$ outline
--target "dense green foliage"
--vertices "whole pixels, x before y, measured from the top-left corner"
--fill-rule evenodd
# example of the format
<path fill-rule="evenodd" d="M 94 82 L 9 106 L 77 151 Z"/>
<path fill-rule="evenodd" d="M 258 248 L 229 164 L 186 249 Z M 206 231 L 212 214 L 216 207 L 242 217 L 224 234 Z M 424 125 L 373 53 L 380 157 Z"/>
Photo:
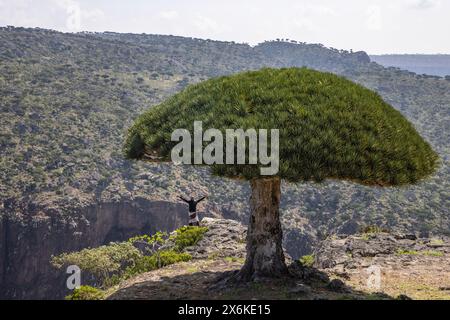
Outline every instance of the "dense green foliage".
<path fill-rule="evenodd" d="M 354 180 L 365 184 L 394 185 L 413 183 L 433 172 L 436 166 L 437 156 L 427 142 L 423 140 L 410 123 L 396 110 L 383 101 L 378 94 L 348 80 L 330 73 L 324 73 L 303 68 L 265 69 L 210 80 L 189 87 L 163 103 L 150 109 L 138 119 L 131 129 L 125 148 L 126 155 L 131 158 L 144 154 L 144 147 L 134 142 L 141 140 L 150 151 L 154 151 L 165 160 L 170 159 L 171 148 L 177 143 L 170 140 L 171 132 L 178 128 L 187 129 L 193 134 L 193 121 L 203 121 L 203 131 L 212 128 L 218 129 L 225 135 L 225 129 L 280 129 L 280 170 L 277 176 L 292 181 L 321 181 L 326 178 L 334 178 Z M 226 176 L 251 178 L 259 176 L 259 166 L 214 164 L 213 173 Z"/>
<path fill-rule="evenodd" d="M 138 249 L 137 249 L 130 243 L 125 242 L 121 243 L 114 243 L 96 248 L 90 248 L 84 249 L 78 252 L 68 253 L 64 253 L 52 258 L 52 264 L 57 268 L 61 268 L 68 265 L 77 265 L 82 270 L 94 276 L 99 283 L 103 285 L 111 275 L 120 273 L 125 268 L 136 263 L 142 256 Z"/>
<path fill-rule="evenodd" d="M 67 300 L 103 300 L 105 297 L 105 293 L 100 289 L 94 287 L 88 286 L 80 286 L 80 288 L 75 289 L 72 294 L 69 295 L 64 298 Z"/>

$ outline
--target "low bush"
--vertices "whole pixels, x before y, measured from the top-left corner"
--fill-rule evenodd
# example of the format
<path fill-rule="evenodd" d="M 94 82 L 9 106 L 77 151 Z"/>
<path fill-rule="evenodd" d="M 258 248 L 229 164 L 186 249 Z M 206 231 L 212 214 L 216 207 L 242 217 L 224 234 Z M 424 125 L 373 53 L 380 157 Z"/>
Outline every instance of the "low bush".
<path fill-rule="evenodd" d="M 143 255 L 131 243 L 125 242 L 123 243 L 114 243 L 96 248 L 90 249 L 84 249 L 78 252 L 68 253 L 64 253 L 58 256 L 52 257 L 51 264 L 59 269 L 69 265 L 77 265 L 83 272 L 87 272 L 94 276 L 96 280 L 100 285 L 104 285 L 107 279 L 114 274 L 120 274 L 122 270 L 129 266 L 134 265 Z"/>
<path fill-rule="evenodd" d="M 308 267 L 312 267 L 314 263 L 315 260 L 314 255 L 303 255 L 299 260 L 300 264 L 303 266 Z"/>
<path fill-rule="evenodd" d="M 398 249 L 396 253 L 398 255 L 418 255 L 419 253 L 419 252 L 415 250 L 399 249 Z"/>
<path fill-rule="evenodd" d="M 208 228 L 206 227 L 189 226 L 185 226 L 176 230 L 173 239 L 175 243 L 175 250 L 181 251 L 187 247 L 196 245 L 203 237 L 206 232 L 207 232 Z"/>
<path fill-rule="evenodd" d="M 133 244 L 134 243 L 140 241 L 146 242 L 150 244 L 156 244 L 154 243 L 162 244 L 167 240 L 168 236 L 169 235 L 165 232 L 156 232 L 153 236 L 148 235 L 144 235 L 133 237 L 128 240 L 128 242 Z"/>
<path fill-rule="evenodd" d="M 191 255 L 186 253 L 182 253 L 172 250 L 164 250 L 154 254 L 150 256 L 146 256 L 142 257 L 136 262 L 134 266 L 128 268 L 125 272 L 125 277 L 127 278 L 136 274 L 147 272 L 170 265 L 175 263 L 188 261 L 192 259 Z"/>
<path fill-rule="evenodd" d="M 72 294 L 65 297 L 66 300 L 102 300 L 105 298 L 105 294 L 102 290 L 89 286 L 82 286 L 79 288 L 74 290 Z"/>

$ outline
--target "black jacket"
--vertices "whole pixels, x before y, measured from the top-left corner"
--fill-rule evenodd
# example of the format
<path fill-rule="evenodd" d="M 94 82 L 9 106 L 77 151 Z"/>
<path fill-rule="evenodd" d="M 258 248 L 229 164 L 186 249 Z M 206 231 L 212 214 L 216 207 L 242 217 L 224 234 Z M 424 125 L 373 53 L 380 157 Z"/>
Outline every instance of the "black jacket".
<path fill-rule="evenodd" d="M 187 200 L 181 196 L 179 198 L 183 201 L 187 203 L 189 206 L 189 212 L 196 212 L 197 210 L 197 204 L 204 200 L 207 197 L 203 197 L 197 200 Z"/>

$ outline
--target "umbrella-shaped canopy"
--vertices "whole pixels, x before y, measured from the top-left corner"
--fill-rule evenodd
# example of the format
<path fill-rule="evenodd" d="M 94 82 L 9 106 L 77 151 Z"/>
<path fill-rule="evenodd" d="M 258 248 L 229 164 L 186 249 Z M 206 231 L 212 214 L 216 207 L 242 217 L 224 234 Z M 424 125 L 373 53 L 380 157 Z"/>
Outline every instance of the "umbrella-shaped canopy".
<path fill-rule="evenodd" d="M 384 101 L 377 93 L 336 75 L 303 68 L 265 69 L 216 78 L 191 86 L 140 116 L 130 130 L 125 146 L 125 152 L 128 158 L 141 158 L 146 155 L 162 161 L 170 161 L 171 150 L 176 144 L 170 137 L 175 129 L 185 128 L 193 134 L 194 121 L 202 121 L 203 129 L 215 128 L 225 133 L 225 129 L 279 129 L 279 169 L 277 176 L 292 182 L 312 180 L 319 181 L 327 178 L 346 179 L 365 184 L 386 185 L 397 185 L 413 183 L 433 172 L 436 167 L 438 157 L 429 145 L 400 113 Z M 250 179 L 260 176 L 260 165 L 212 164 L 213 173 L 224 176 Z"/>

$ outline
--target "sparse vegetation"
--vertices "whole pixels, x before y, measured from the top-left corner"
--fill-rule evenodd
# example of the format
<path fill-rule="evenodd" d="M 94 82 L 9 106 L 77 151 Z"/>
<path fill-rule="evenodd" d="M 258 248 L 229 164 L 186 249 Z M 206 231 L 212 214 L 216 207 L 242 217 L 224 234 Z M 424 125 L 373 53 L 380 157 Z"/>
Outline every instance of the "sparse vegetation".
<path fill-rule="evenodd" d="M 234 257 L 225 257 L 224 260 L 231 263 L 233 262 L 244 263 L 245 261 L 245 259 L 244 258 Z"/>
<path fill-rule="evenodd" d="M 444 245 L 444 241 L 441 239 L 433 239 L 430 241 L 430 245 L 435 245 L 437 246 Z"/>
<path fill-rule="evenodd" d="M 419 252 L 415 250 L 400 249 L 395 253 L 398 255 L 418 255 L 419 253 Z"/>
<path fill-rule="evenodd" d="M 444 253 L 440 251 L 426 250 L 425 251 L 421 251 L 421 254 L 429 256 L 441 257 L 445 254 Z"/>
<path fill-rule="evenodd" d="M 443 256 L 443 252 L 430 250 L 424 250 L 420 251 L 414 250 L 400 249 L 395 253 L 398 255 L 417 255 L 434 256 L 439 257 Z"/>

